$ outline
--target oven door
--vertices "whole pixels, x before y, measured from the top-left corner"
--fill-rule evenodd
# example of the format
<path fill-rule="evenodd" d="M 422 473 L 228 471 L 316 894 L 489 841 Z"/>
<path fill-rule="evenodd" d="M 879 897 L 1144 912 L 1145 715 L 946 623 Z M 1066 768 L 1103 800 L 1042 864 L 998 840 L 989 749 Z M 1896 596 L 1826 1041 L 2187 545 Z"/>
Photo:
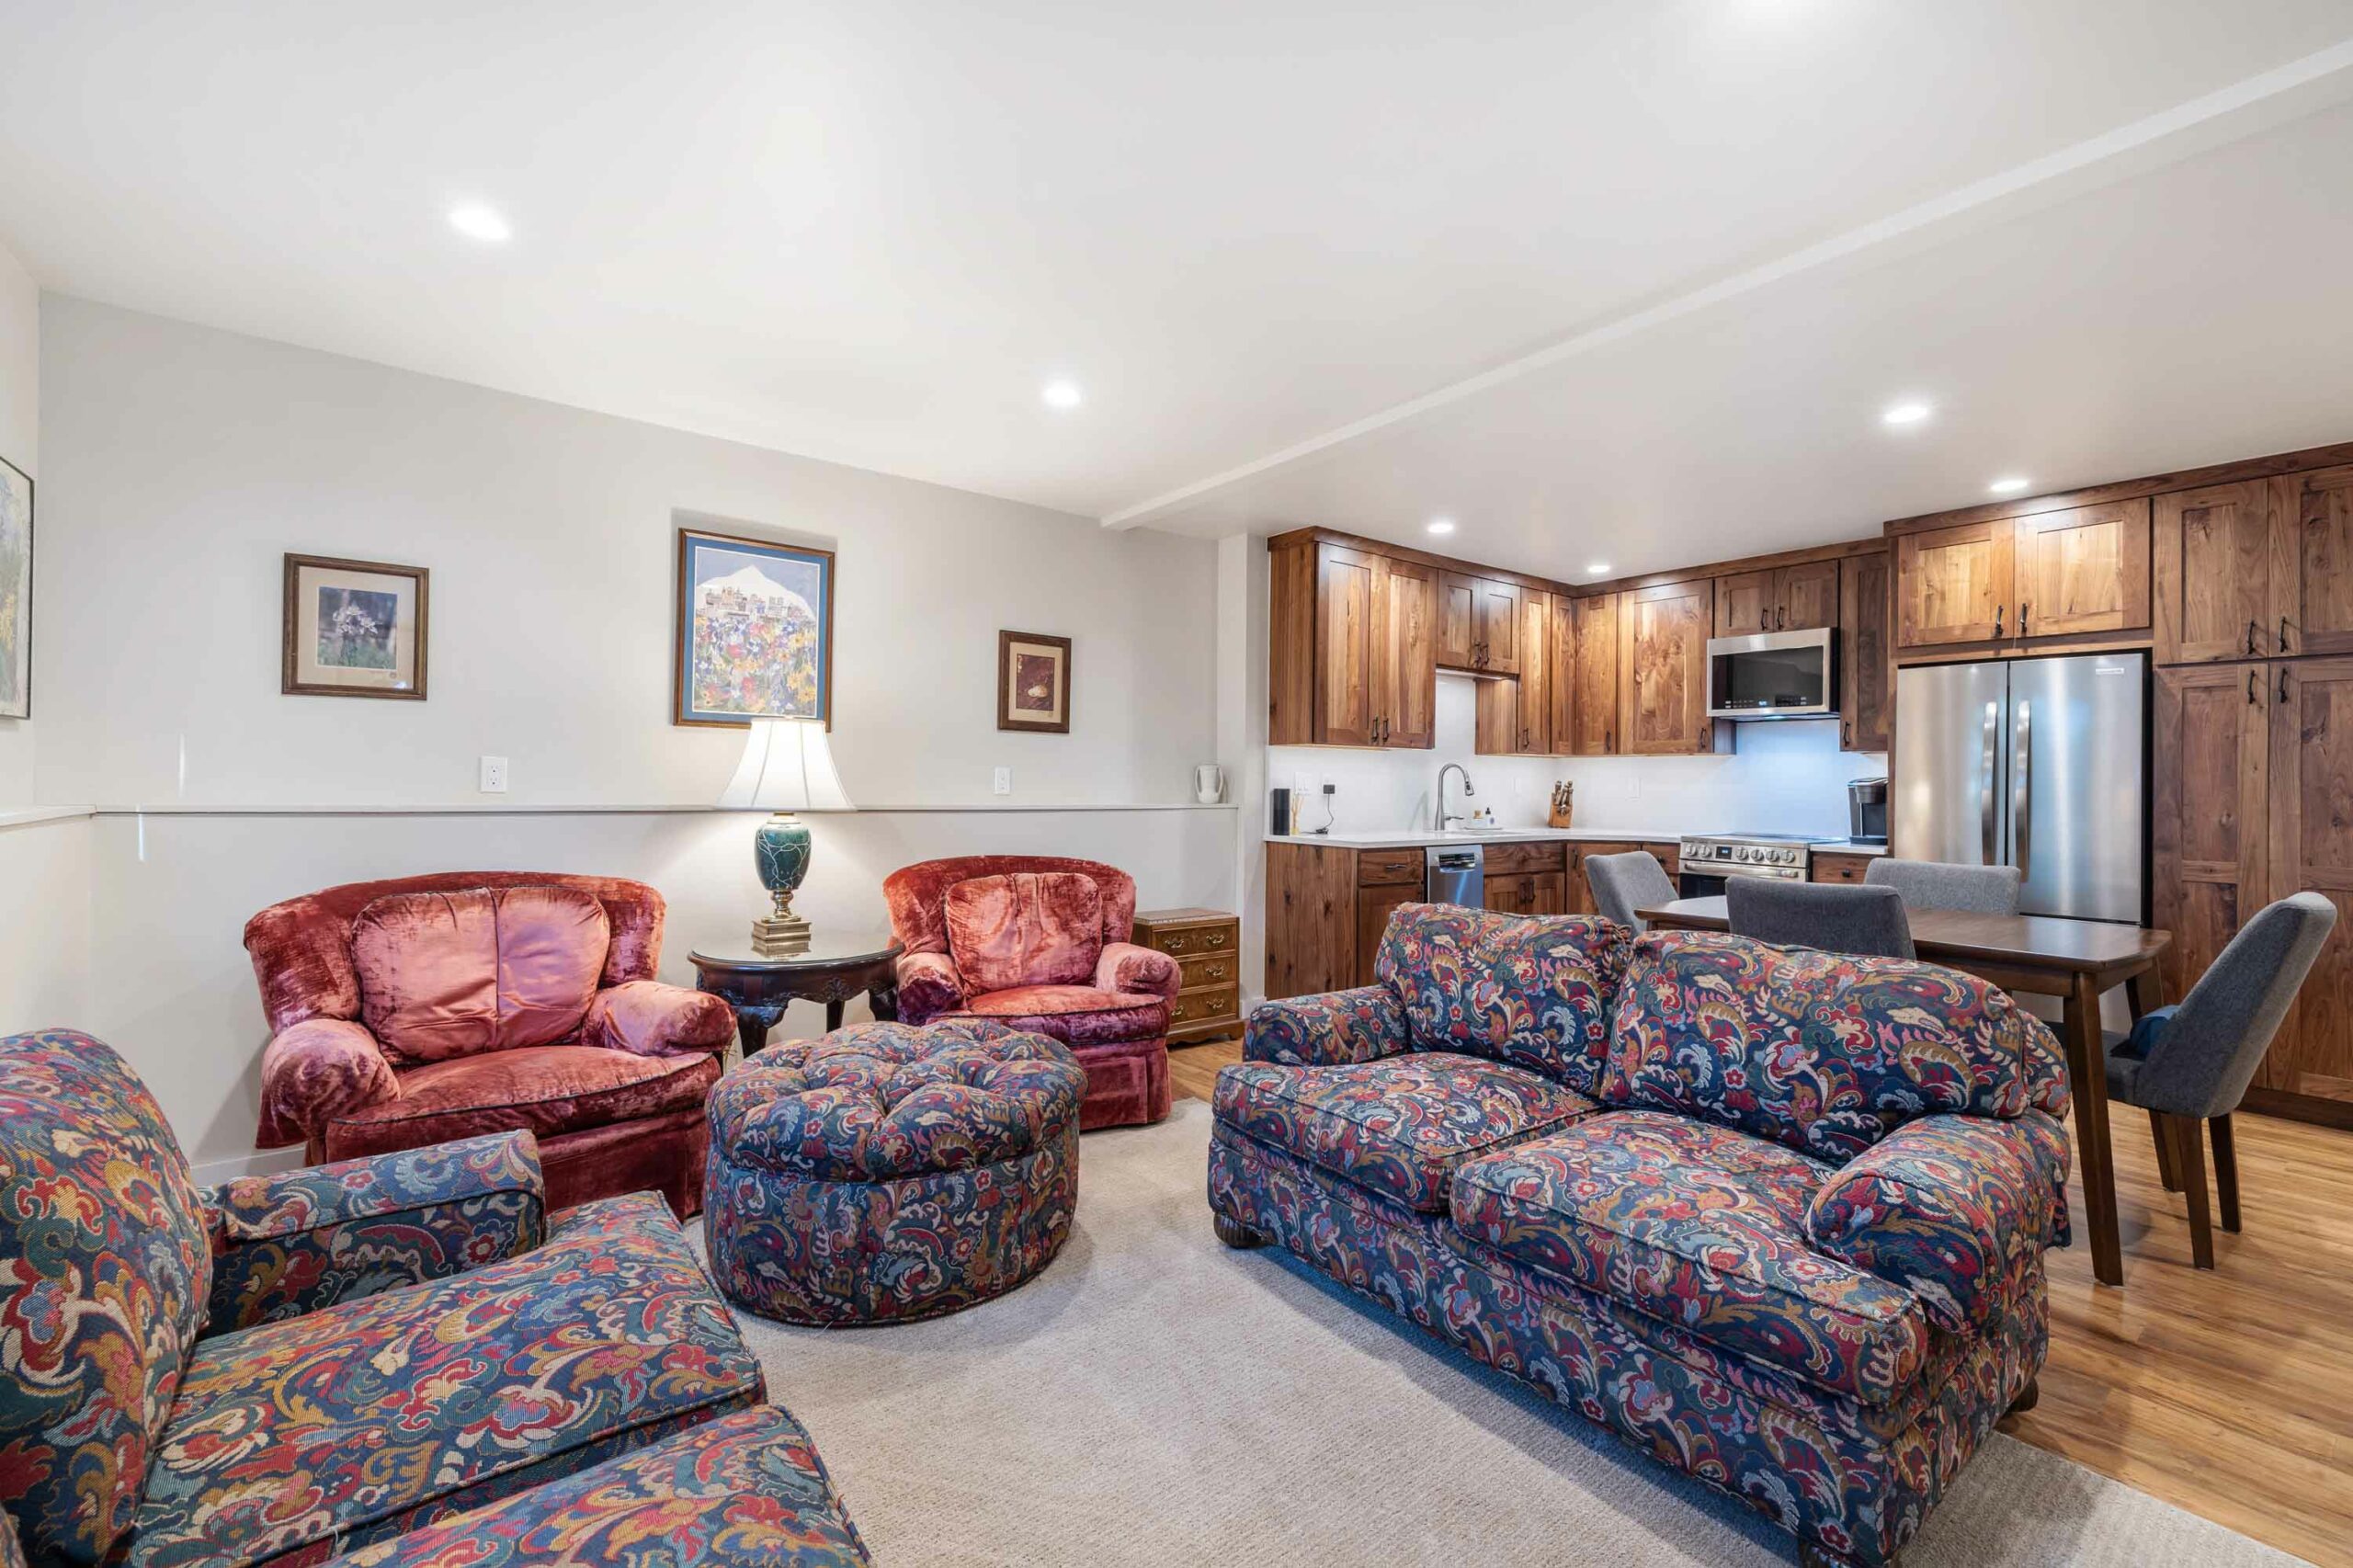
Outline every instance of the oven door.
<path fill-rule="evenodd" d="M 1722 873 L 1683 870 L 1678 873 L 1678 896 L 1686 899 L 1722 896 L 1725 892 L 1726 877 Z"/>

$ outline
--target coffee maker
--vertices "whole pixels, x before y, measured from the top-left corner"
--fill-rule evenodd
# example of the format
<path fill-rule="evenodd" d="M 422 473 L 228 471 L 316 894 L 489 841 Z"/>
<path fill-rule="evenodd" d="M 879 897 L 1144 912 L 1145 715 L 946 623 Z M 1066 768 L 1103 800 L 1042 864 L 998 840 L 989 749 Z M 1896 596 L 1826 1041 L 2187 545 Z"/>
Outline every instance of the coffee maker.
<path fill-rule="evenodd" d="M 1849 840 L 1858 844 L 1886 846 L 1889 841 L 1888 778 L 1857 778 L 1848 785 L 1849 811 Z"/>

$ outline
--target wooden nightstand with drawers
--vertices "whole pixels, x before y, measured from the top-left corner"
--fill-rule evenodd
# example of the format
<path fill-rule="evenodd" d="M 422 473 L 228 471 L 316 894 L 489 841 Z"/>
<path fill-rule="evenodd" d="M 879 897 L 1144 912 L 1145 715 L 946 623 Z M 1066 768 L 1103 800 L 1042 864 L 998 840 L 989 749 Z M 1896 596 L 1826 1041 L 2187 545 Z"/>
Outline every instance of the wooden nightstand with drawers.
<path fill-rule="evenodd" d="M 1229 1037 L 1240 1033 L 1239 920 L 1233 914 L 1203 908 L 1190 907 L 1138 912 L 1133 923 L 1132 942 L 1172 955 L 1182 970 L 1179 994 L 1170 1003 L 1169 1043 L 1174 1047 Z"/>

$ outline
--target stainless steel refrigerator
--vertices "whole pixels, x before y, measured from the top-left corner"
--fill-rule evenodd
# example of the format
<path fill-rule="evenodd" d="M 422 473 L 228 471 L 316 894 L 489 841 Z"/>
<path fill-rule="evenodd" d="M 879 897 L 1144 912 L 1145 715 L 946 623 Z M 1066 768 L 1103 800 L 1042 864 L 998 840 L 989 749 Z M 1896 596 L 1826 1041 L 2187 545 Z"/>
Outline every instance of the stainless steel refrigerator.
<path fill-rule="evenodd" d="M 2132 653 L 1904 667 L 1898 672 L 1891 815 L 1891 853 L 1903 858 L 1963 864 L 2010 864 L 2021 868 L 2023 913 L 2138 923 L 2144 913 L 2147 656 Z"/>

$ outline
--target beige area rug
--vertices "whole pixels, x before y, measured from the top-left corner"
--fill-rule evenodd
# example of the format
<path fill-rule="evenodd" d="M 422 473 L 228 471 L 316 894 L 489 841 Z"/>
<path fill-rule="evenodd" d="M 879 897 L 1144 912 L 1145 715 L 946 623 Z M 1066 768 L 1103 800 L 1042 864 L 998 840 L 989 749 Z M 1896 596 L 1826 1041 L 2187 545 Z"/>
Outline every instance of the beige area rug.
<path fill-rule="evenodd" d="M 739 1312 L 772 1392 L 812 1432 L 881 1568 L 940 1565 L 1199 1565 L 1510 1564 L 1515 1568 L 1766 1565 L 1794 1562 L 1794 1542 L 1740 1506 L 1653 1464 L 1517 1382 L 1493 1373 L 1271 1248 L 1233 1253 L 1213 1240 L 1204 1194 L 1209 1107 L 1186 1100 L 1159 1127 L 1092 1133 L 1083 1141 L 1079 1222 L 1057 1262 L 1020 1291 L 966 1312 L 916 1325 L 829 1332 L 790 1328 Z M 1904 1557 L 1908 1568 L 2075 1564 L 2234 1568 L 2297 1560 L 1998 1433 Z"/>

